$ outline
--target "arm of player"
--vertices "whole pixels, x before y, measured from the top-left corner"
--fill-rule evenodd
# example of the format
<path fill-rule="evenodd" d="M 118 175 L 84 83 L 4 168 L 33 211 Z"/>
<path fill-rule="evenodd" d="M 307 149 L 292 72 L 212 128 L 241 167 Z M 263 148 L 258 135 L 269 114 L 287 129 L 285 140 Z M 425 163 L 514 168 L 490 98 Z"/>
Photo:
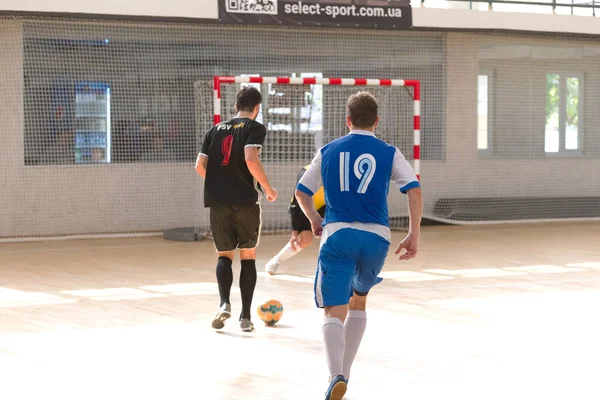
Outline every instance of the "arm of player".
<path fill-rule="evenodd" d="M 400 260 L 408 260 L 416 256 L 418 249 L 421 222 L 423 207 L 423 201 L 420 183 L 412 167 L 397 148 L 393 163 L 391 179 L 397 186 L 402 193 L 407 194 L 408 198 L 409 218 L 409 232 L 399 245 L 395 253 L 399 254 L 404 250 L 400 256 Z"/>
<path fill-rule="evenodd" d="M 214 127 L 206 134 L 204 138 L 202 143 L 200 152 L 198 155 L 195 166 L 195 169 L 198 175 L 205 179 L 206 179 L 206 172 L 208 160 L 208 155 L 210 151 L 211 137 Z"/>
<path fill-rule="evenodd" d="M 206 179 L 206 168 L 208 160 L 208 156 L 206 154 L 200 153 L 199 154 L 196 161 L 195 167 L 196 173 L 204 179 Z"/>
<path fill-rule="evenodd" d="M 245 143 L 245 159 L 248 169 L 254 178 L 259 182 L 267 197 L 268 201 L 273 202 L 275 201 L 278 195 L 277 191 L 270 185 L 259 156 L 261 150 L 266 138 L 267 131 L 264 125 L 255 122 L 251 124 Z"/>
<path fill-rule="evenodd" d="M 261 161 L 259 157 L 259 152 L 260 148 L 255 146 L 246 146 L 245 149 L 245 159 L 248 169 L 255 179 L 260 183 L 261 187 L 265 190 L 268 200 L 272 202 L 276 200 L 278 194 L 276 190 L 271 186 L 269 182 L 265 172 Z"/>
<path fill-rule="evenodd" d="M 323 220 L 319 214 L 312 198 L 319 189 L 321 185 L 321 152 L 319 151 L 313 160 L 311 164 L 300 180 L 295 191 L 295 195 L 302 210 L 311 223 L 312 230 L 316 237 L 320 237 L 322 232 L 322 226 Z"/>
<path fill-rule="evenodd" d="M 409 214 L 409 231 L 407 235 L 399 245 L 395 253 L 398 254 L 404 249 L 404 253 L 400 255 L 400 260 L 408 260 L 415 257 L 417 255 L 420 232 L 420 226 L 422 217 L 423 205 L 422 191 L 420 186 L 407 190 Z"/>
<path fill-rule="evenodd" d="M 309 220 L 311 224 L 312 229 L 315 236 L 320 237 L 322 232 L 322 224 L 323 220 L 316 209 L 313 201 L 312 196 L 296 188 L 295 195 L 298 202 L 303 212 Z"/>

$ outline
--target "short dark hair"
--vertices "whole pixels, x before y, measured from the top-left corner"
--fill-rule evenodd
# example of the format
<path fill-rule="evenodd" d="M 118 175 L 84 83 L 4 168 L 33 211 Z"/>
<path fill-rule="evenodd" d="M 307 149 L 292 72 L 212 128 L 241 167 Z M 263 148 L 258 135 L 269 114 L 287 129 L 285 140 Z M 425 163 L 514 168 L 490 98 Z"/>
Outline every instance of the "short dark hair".
<path fill-rule="evenodd" d="M 350 96 L 347 103 L 347 113 L 353 126 L 357 128 L 368 128 L 374 125 L 377 119 L 378 113 L 378 104 L 376 98 L 369 92 L 361 91 Z"/>
<path fill-rule="evenodd" d="M 238 111 L 252 112 L 256 106 L 262 103 L 262 96 L 259 90 L 252 86 L 247 86 L 240 89 L 237 95 L 236 103 Z"/>

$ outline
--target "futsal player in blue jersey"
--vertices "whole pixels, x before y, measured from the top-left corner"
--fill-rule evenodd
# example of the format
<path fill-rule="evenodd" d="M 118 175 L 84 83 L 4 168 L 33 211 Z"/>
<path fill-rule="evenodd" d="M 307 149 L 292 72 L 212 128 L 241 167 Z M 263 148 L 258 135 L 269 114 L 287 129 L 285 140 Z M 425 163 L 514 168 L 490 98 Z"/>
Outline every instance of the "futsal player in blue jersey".
<path fill-rule="evenodd" d="M 350 132 L 345 136 L 333 141 L 321 148 L 298 183 L 295 194 L 301 208 L 310 221 L 314 235 L 322 238 L 314 287 L 316 304 L 320 308 L 324 308 L 325 316 L 322 332 L 330 375 L 330 384 L 326 393 L 326 400 L 341 400 L 346 391 L 351 368 L 366 328 L 366 302 L 369 291 L 382 280 L 379 276 L 388 253 L 391 239 L 389 224 L 387 200 L 390 181 L 403 193 L 408 195 L 410 225 L 408 234 L 399 245 L 396 252 L 401 260 L 408 260 L 416 256 L 418 247 L 422 209 L 422 195 L 419 181 L 413 169 L 397 148 L 375 137 L 374 131 L 378 124 L 378 105 L 375 97 L 366 91 L 351 95 L 347 103 L 347 122 Z M 322 184 L 324 188 L 326 207 L 325 221 L 318 213 L 311 198 Z"/>

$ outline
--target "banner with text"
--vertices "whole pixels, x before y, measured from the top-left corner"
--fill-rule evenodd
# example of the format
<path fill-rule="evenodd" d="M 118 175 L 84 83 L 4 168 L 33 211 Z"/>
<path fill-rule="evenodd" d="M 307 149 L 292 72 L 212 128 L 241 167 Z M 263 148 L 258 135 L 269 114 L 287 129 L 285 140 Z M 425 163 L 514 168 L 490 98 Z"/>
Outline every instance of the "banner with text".
<path fill-rule="evenodd" d="M 412 10 L 409 0 L 327 0 L 323 1 L 313 0 L 292 1 L 288 0 L 219 0 L 219 20 L 224 23 L 263 25 L 310 26 L 380 29 L 406 29 L 412 27 Z"/>

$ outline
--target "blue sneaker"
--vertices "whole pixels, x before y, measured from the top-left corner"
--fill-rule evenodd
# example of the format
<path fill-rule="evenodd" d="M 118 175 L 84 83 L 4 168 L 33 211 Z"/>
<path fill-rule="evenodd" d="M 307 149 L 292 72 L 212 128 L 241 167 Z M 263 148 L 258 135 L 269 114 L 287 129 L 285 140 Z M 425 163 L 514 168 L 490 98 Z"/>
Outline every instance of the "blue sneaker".
<path fill-rule="evenodd" d="M 326 394 L 325 400 L 341 400 L 346 392 L 347 388 L 347 380 L 341 375 L 339 375 L 332 379 Z"/>

